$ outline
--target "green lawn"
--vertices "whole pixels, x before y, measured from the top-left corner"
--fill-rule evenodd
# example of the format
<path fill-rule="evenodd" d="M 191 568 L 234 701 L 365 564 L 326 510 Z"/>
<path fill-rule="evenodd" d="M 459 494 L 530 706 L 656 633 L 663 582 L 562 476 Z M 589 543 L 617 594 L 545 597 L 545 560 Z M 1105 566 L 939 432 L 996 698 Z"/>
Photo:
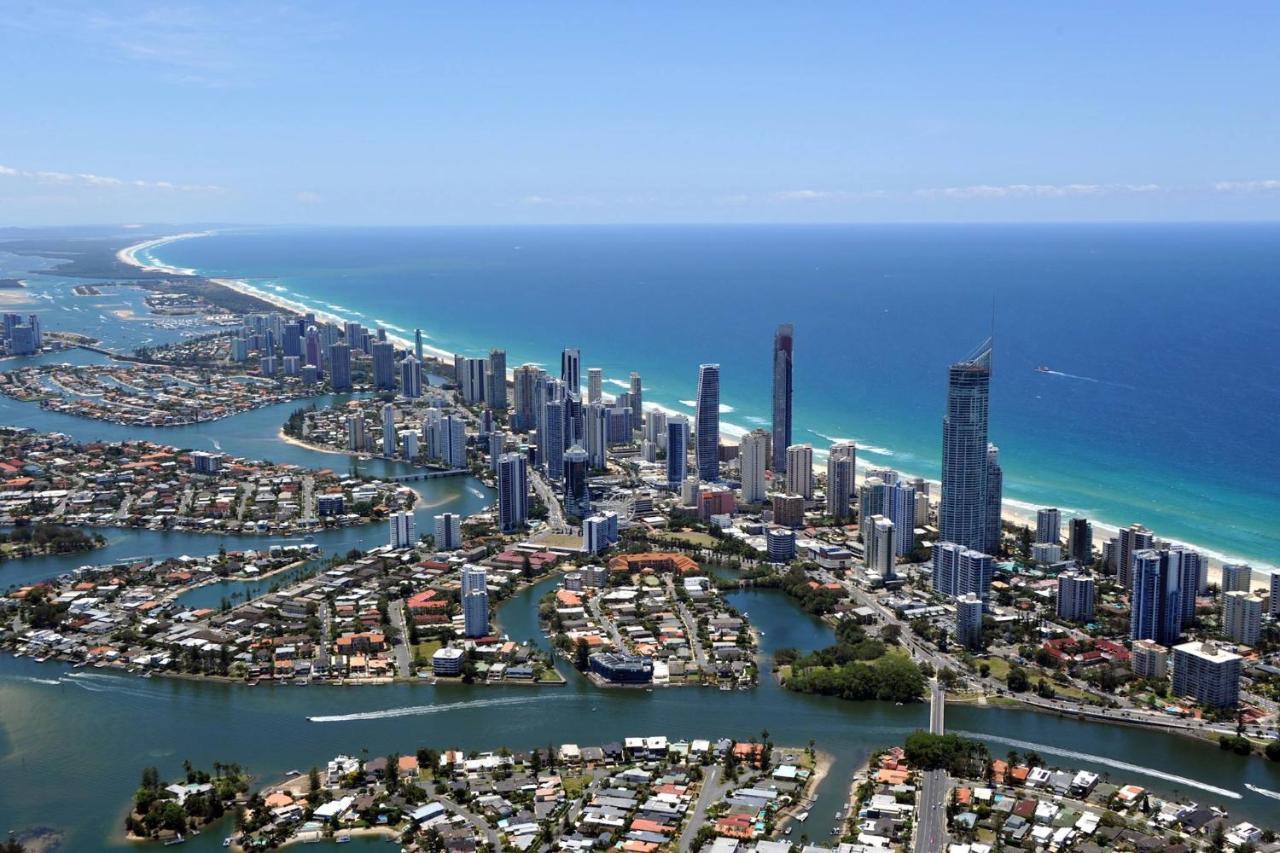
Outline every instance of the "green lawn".
<path fill-rule="evenodd" d="M 695 531 L 681 531 L 667 534 L 667 538 L 684 542 L 697 547 L 704 547 L 709 548 L 713 547 L 717 544 L 717 540 L 709 534 Z"/>
<path fill-rule="evenodd" d="M 413 657 L 422 661 L 424 665 L 429 665 L 434 654 L 438 650 L 443 647 L 443 642 L 437 639 L 419 643 L 413 646 Z"/>
<path fill-rule="evenodd" d="M 592 777 L 590 774 L 581 774 L 583 775 L 565 776 L 561 777 L 563 787 L 568 798 L 574 798 L 578 796 L 590 781 Z"/>

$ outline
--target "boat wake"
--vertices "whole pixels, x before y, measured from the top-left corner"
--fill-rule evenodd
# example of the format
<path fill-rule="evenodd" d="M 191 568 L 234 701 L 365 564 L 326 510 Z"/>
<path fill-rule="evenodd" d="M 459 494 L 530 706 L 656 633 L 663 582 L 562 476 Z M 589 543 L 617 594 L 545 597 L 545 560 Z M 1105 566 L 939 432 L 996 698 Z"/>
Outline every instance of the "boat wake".
<path fill-rule="evenodd" d="M 1208 784 L 1194 779 L 1164 772 L 1156 769 L 1128 763 L 1107 757 L 1084 753 L 1021 740 L 982 733 L 977 733 L 957 730 L 952 733 L 965 737 L 999 743 L 1024 750 L 1046 753 L 1108 766 L 1199 789 L 1225 797 L 1236 799 L 1243 798 L 1240 793 Z"/>
<path fill-rule="evenodd" d="M 434 714 L 494 707 L 513 706 L 573 697 L 525 697 L 521 698 L 494 699 L 392 708 L 383 710 L 337 715 L 307 716 L 308 721 L 318 723 L 349 722 L 385 719 Z"/>
<path fill-rule="evenodd" d="M 1097 384 L 1101 384 L 1106 385 L 1134 390 L 1134 386 L 1123 383 L 1102 379 L 1074 374 L 1042 367 L 1035 371 L 1042 375 L 1052 376 Z"/>
<path fill-rule="evenodd" d="M 1249 783 L 1245 783 L 1245 787 L 1253 792 L 1272 799 L 1280 800 L 1280 792 L 1273 791 L 1259 787 Z"/>

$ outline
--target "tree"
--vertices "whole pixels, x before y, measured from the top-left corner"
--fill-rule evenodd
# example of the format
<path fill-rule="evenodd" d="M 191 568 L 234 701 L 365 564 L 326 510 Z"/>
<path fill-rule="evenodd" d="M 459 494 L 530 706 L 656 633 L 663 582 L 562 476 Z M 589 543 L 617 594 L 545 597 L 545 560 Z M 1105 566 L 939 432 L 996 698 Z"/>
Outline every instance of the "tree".
<path fill-rule="evenodd" d="M 1280 739 L 1277 739 L 1268 744 L 1265 749 L 1265 755 L 1269 760 L 1280 762 Z"/>
<path fill-rule="evenodd" d="M 1010 691 L 1018 693 L 1026 691 L 1029 687 L 1029 680 L 1026 671 L 1020 667 L 1015 666 L 1011 667 L 1006 677 L 1006 683 Z"/>
<path fill-rule="evenodd" d="M 320 790 L 320 778 L 318 768 L 314 766 L 309 770 L 309 791 L 312 796 Z"/>
<path fill-rule="evenodd" d="M 574 667 L 581 672 L 586 672 L 589 667 L 589 661 L 590 651 L 588 642 L 585 638 L 579 637 L 575 646 Z"/>

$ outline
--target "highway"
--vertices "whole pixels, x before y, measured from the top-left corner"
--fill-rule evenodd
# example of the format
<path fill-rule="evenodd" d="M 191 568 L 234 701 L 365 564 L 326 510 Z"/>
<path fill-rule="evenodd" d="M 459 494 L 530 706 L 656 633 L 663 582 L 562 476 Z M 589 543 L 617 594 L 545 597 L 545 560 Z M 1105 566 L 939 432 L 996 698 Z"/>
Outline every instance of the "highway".
<path fill-rule="evenodd" d="M 917 853 L 937 853 L 946 849 L 948 841 L 946 831 L 946 799 L 949 789 L 949 776 L 943 769 L 924 772 L 919 794 L 914 849 Z M 936 678 L 931 681 L 930 718 L 929 733 L 940 735 L 945 733 L 945 693 Z"/>

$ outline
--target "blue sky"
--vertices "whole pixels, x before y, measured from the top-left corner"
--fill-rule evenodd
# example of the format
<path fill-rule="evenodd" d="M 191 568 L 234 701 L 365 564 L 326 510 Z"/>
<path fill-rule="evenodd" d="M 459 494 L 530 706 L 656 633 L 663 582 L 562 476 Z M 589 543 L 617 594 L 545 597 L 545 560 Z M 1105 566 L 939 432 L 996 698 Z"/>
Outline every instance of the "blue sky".
<path fill-rule="evenodd" d="M 18 3 L 0 17 L 0 224 L 193 221 L 369 224 L 480 223 L 1240 220 L 1280 218 L 1280 3 L 856 3 L 804 2 L 245 3 Z"/>

